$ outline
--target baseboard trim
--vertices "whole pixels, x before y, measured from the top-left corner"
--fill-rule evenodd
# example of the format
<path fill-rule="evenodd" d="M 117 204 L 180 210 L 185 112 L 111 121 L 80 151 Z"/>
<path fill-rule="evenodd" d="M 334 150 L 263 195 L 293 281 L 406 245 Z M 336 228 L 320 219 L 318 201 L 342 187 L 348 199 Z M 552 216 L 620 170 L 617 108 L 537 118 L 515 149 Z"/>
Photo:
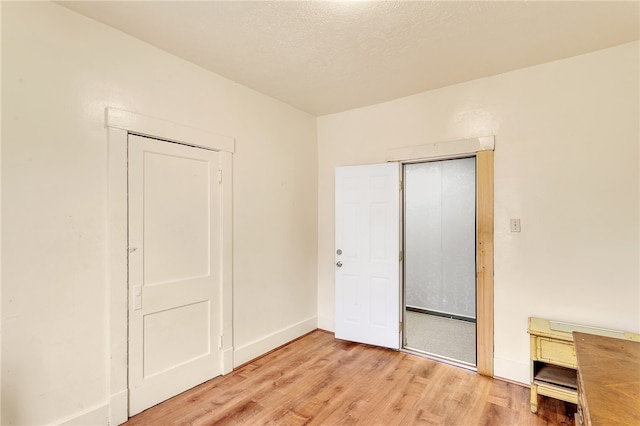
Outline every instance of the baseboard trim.
<path fill-rule="evenodd" d="M 494 377 L 500 379 L 524 385 L 530 384 L 530 367 L 528 363 L 523 363 L 495 357 L 494 360 Z"/>
<path fill-rule="evenodd" d="M 111 395 L 110 399 L 109 410 L 109 425 L 120 425 L 128 420 L 128 389 L 125 389 Z"/>
<path fill-rule="evenodd" d="M 335 330 L 335 318 L 331 317 L 318 316 L 318 328 L 329 331 L 334 332 Z"/>
<path fill-rule="evenodd" d="M 103 426 L 109 426 L 109 404 L 103 404 L 101 405 L 92 407 L 72 416 L 55 423 L 56 425 L 67 426 L 84 426 L 88 425 Z"/>
<path fill-rule="evenodd" d="M 268 352 L 317 329 L 317 317 L 314 316 L 288 327 L 284 328 L 247 344 L 236 349 L 231 348 L 223 350 L 223 374 L 227 374 L 237 367 L 263 355 Z M 93 407 L 54 423 L 61 426 L 83 426 L 90 425 L 100 426 L 119 425 L 128 421 L 128 390 L 124 389 L 111 395 L 108 403 Z"/>
<path fill-rule="evenodd" d="M 316 329 L 317 327 L 317 317 L 315 316 L 288 327 L 282 329 L 246 344 L 235 349 L 233 353 L 233 364 L 235 368 L 248 362 L 272 350 L 297 338 Z"/>
<path fill-rule="evenodd" d="M 231 346 L 231 348 L 224 349 L 222 352 L 222 374 L 224 375 L 229 373 L 233 371 L 234 366 L 233 362 L 234 356 L 234 350 Z"/>

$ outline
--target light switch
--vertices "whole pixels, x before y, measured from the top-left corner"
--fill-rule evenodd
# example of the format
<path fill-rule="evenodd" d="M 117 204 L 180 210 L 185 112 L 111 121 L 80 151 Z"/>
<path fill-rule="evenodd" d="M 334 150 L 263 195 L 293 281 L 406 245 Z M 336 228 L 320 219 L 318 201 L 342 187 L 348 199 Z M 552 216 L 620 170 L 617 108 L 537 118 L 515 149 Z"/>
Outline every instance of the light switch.
<path fill-rule="evenodd" d="M 521 226 L 520 219 L 516 218 L 512 219 L 510 219 L 510 228 L 511 232 L 521 232 Z"/>

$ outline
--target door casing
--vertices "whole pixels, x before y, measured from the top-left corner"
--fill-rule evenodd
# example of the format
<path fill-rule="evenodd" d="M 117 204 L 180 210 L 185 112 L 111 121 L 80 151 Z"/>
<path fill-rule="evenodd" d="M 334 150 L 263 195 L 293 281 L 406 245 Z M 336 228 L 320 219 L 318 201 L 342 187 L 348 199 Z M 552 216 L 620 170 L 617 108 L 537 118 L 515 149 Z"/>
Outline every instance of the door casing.
<path fill-rule="evenodd" d="M 489 376 L 493 376 L 494 343 L 494 154 L 493 150 L 477 152 L 476 157 L 476 178 L 477 240 L 476 244 L 477 292 L 477 369 L 478 373 Z"/>
<path fill-rule="evenodd" d="M 222 373 L 225 374 L 233 370 L 232 298 L 232 156 L 235 146 L 234 139 L 162 120 L 108 107 L 105 112 L 108 145 L 107 208 L 107 270 L 110 342 L 109 347 L 109 420 L 111 424 L 122 424 L 128 419 L 128 362 L 127 357 L 128 317 L 127 252 L 128 248 L 127 213 L 127 140 L 129 134 L 133 134 L 219 151 L 222 165 L 221 210 L 222 234 L 221 307 Z"/>
<path fill-rule="evenodd" d="M 387 154 L 387 161 L 399 161 L 403 163 L 410 163 L 458 158 L 472 155 L 476 157 L 476 231 L 477 235 L 476 246 L 476 273 L 477 295 L 476 317 L 477 361 L 476 370 L 480 374 L 492 377 L 494 372 L 494 187 L 494 160 L 495 138 L 491 136 L 400 148 L 391 150 Z"/>

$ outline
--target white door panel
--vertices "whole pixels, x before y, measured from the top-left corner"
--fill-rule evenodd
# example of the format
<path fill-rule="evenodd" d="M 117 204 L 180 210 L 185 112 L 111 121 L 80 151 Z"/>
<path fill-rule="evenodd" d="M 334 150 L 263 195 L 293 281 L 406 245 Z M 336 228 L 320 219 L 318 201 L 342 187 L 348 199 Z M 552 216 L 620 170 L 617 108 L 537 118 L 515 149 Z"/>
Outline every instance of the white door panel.
<path fill-rule="evenodd" d="M 220 351 L 217 344 L 220 333 L 220 189 L 217 179 L 219 160 L 217 152 L 131 135 L 129 139 L 129 282 L 131 298 L 129 317 L 129 415 L 133 415 L 211 378 L 221 374 Z"/>
<path fill-rule="evenodd" d="M 338 167 L 335 173 L 335 219 L 336 233 L 335 237 L 336 287 L 336 337 L 343 339 L 398 349 L 400 342 L 399 317 L 400 298 L 399 271 L 400 237 L 400 193 L 399 189 L 400 166 L 397 162 L 373 165 Z"/>

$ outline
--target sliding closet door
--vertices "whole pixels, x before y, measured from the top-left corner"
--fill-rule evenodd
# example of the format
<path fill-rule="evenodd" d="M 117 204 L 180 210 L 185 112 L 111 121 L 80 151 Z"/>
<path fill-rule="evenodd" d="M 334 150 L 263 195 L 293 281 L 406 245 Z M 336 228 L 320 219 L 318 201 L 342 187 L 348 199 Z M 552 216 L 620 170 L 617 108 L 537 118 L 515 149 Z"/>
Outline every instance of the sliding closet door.
<path fill-rule="evenodd" d="M 405 199 L 404 237 L 405 329 L 405 347 L 472 365 L 476 365 L 476 263 L 476 230 L 475 157 L 404 165 Z"/>

